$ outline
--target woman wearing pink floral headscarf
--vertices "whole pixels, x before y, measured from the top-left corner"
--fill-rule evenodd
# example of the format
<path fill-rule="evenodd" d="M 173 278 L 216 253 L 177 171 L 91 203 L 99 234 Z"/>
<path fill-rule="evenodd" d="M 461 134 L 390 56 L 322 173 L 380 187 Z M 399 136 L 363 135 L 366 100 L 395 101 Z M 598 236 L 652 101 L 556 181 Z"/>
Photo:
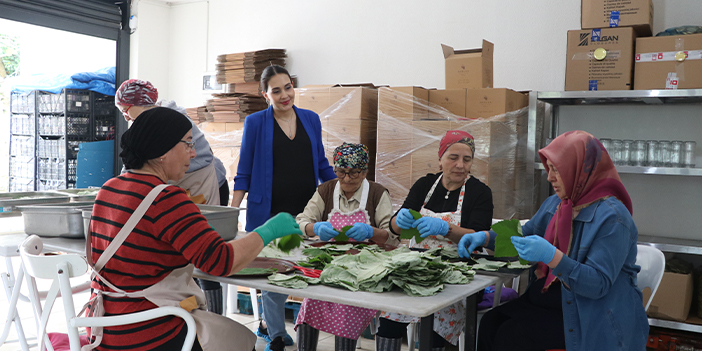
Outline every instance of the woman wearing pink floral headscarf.
<path fill-rule="evenodd" d="M 537 263 L 535 277 L 523 296 L 487 313 L 480 322 L 478 350 L 520 350 L 543 349 L 594 350 L 644 350 L 648 335 L 648 321 L 643 307 L 642 294 L 635 284 L 640 267 L 636 265 L 638 231 L 631 216 L 633 212 L 631 201 L 607 152 L 599 141 L 585 131 L 573 131 L 562 134 L 538 153 L 548 172 L 548 180 L 552 185 L 556 194 L 545 201 L 537 213 L 523 228 L 524 237 L 513 237 L 512 241 L 521 258 Z M 494 245 L 495 232 L 479 232 L 463 238 L 459 244 L 459 252 L 463 257 L 477 247 L 488 243 L 488 248 Z"/>

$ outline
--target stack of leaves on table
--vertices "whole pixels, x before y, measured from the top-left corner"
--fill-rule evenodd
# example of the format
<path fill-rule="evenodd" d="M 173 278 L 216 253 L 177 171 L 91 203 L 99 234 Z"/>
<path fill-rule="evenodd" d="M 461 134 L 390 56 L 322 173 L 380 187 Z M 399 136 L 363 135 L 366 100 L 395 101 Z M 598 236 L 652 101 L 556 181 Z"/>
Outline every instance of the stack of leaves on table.
<path fill-rule="evenodd" d="M 386 252 L 370 249 L 366 246 L 356 255 L 343 255 L 336 257 L 326 265 L 319 279 L 297 276 L 289 276 L 278 274 L 270 276 L 268 281 L 272 284 L 293 288 L 303 288 L 310 284 L 321 284 L 345 288 L 352 291 L 382 292 L 391 290 L 395 286 L 400 288 L 411 296 L 429 296 L 434 295 L 443 290 L 445 284 L 466 284 L 471 281 L 475 273 L 466 263 L 460 262 L 454 263 L 442 262 L 440 258 L 427 253 L 412 251 L 405 247 Z"/>

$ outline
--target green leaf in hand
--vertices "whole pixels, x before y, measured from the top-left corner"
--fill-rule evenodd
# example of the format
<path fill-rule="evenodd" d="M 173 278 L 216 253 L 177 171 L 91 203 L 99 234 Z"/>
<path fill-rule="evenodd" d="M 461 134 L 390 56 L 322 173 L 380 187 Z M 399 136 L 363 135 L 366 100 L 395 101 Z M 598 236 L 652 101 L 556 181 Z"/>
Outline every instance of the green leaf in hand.
<path fill-rule="evenodd" d="M 288 253 L 293 249 L 299 247 L 303 241 L 302 237 L 296 234 L 292 234 L 287 236 L 279 238 L 276 242 L 276 246 L 283 252 Z"/>
<path fill-rule="evenodd" d="M 522 228 L 520 222 L 516 218 L 511 220 L 504 220 L 494 224 L 491 228 L 497 235 L 495 239 L 495 246 L 494 257 L 513 257 L 518 256 L 518 253 L 511 241 L 511 237 L 516 236 L 522 236 Z M 519 258 L 520 263 L 525 264 L 529 264 L 526 260 Z"/>
<path fill-rule="evenodd" d="M 410 239 L 414 237 L 416 243 L 419 243 L 425 239 L 421 237 L 421 236 L 419 232 L 416 228 L 412 228 L 408 229 L 403 229 L 402 228 L 400 237 L 403 239 Z M 418 212 L 414 210 L 410 209 L 409 210 L 415 220 L 419 219 L 423 216 Z"/>
<path fill-rule="evenodd" d="M 349 225 L 342 228 L 341 230 L 335 229 L 339 234 L 333 239 L 338 242 L 345 241 L 349 241 L 349 239 L 347 235 L 346 234 L 347 231 L 353 227 L 354 226 Z"/>

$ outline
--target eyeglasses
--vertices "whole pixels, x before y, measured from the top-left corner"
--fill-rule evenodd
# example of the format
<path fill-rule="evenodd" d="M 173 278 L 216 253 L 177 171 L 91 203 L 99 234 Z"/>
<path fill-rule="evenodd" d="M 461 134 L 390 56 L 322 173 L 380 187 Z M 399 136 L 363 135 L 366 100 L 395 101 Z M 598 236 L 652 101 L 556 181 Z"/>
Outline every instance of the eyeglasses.
<path fill-rule="evenodd" d="M 362 171 L 360 170 L 351 170 L 347 172 L 340 169 L 333 170 L 339 179 L 344 179 L 345 176 L 348 175 L 350 179 L 357 179 Z"/>
<path fill-rule="evenodd" d="M 192 151 L 195 147 L 195 143 L 196 142 L 192 141 L 181 140 L 179 141 L 185 143 L 187 148 L 188 148 L 188 151 Z"/>
<path fill-rule="evenodd" d="M 132 106 L 133 105 L 129 105 L 125 110 L 121 110 L 120 108 L 121 113 L 126 117 L 130 117 L 129 116 L 128 112 L 129 110 Z"/>

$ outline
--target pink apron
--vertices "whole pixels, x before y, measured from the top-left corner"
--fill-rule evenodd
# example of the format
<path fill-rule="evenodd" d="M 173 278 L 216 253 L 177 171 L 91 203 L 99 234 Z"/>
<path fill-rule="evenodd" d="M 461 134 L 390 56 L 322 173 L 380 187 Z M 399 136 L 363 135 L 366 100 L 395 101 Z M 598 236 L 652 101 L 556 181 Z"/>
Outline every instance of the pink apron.
<path fill-rule="evenodd" d="M 304 298 L 296 322 L 296 326 L 305 323 L 319 330 L 338 336 L 350 339 L 357 340 L 363 331 L 377 314 L 376 310 Z M 366 208 L 370 184 L 364 179 L 362 186 L 362 197 L 357 209 L 350 212 L 342 212 L 339 205 L 340 187 L 338 181 L 334 190 L 334 206 L 328 217 L 328 221 L 337 229 L 360 222 L 370 224 L 370 220 Z"/>
<path fill-rule="evenodd" d="M 228 350 L 248 351 L 252 350 L 256 341 L 256 336 L 246 327 L 226 317 L 206 311 L 206 300 L 204 294 L 192 278 L 194 266 L 190 264 L 174 270 L 159 282 L 142 291 L 127 292 L 116 287 L 99 274 L 101 270 L 129 235 L 160 192 L 169 185 L 163 184 L 156 187 L 148 194 L 137 208 L 94 265 L 91 260 L 92 255 L 90 235 L 87 242 L 87 253 L 88 261 L 93 268 L 92 276 L 97 278 L 113 291 L 102 291 L 98 289 L 94 289 L 96 296 L 84 306 L 83 311 L 92 303 L 87 316 L 94 317 L 103 316 L 105 311 L 103 305 L 104 295 L 115 297 L 145 298 L 159 307 L 168 306 L 181 307 L 189 311 L 195 320 L 197 339 L 204 351 Z M 102 340 L 103 328 L 91 328 L 91 337 L 96 338 L 94 343 L 82 347 L 82 351 L 88 351 L 97 347 Z"/>
<path fill-rule="evenodd" d="M 445 308 L 434 314 L 434 331 L 454 345 L 458 342 L 460 334 L 463 330 L 465 323 L 465 302 L 459 302 Z M 424 200 L 424 204 L 420 211 L 423 216 L 438 218 L 460 227 L 462 206 L 465 192 L 465 181 L 462 187 L 459 196 L 457 207 L 455 212 L 447 212 L 437 213 L 427 209 L 424 207 L 431 197 L 436 187 L 441 180 L 443 175 L 441 175 L 435 182 Z M 412 238 L 411 245 L 412 247 L 429 249 L 430 248 L 450 246 L 456 247 L 457 245 L 444 236 L 429 236 L 417 245 Z M 389 313 L 383 312 L 380 317 L 403 323 L 418 322 L 420 318 L 394 313 Z"/>

